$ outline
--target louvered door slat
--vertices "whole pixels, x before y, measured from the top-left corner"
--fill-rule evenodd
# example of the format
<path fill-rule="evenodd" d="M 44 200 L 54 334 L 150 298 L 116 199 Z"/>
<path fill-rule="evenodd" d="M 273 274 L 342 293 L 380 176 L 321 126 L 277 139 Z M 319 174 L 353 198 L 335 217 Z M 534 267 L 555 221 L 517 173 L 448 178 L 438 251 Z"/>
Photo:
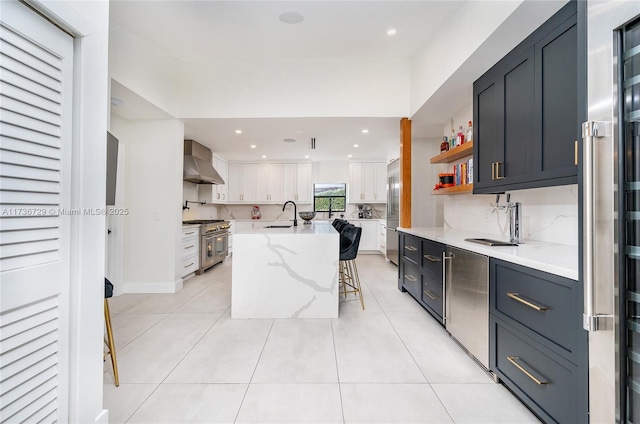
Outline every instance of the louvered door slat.
<path fill-rule="evenodd" d="M 42 97 L 10 84 L 0 81 L 0 92 L 7 98 L 17 100 L 23 103 L 40 109 L 55 115 L 60 115 L 62 111 L 59 101 L 53 101 Z"/>
<path fill-rule="evenodd" d="M 31 155 L 20 152 L 5 150 L 0 147 L 0 163 L 11 163 L 17 165 L 56 171 L 60 171 L 60 160 Z"/>
<path fill-rule="evenodd" d="M 25 388 L 34 384 L 31 380 L 39 374 L 53 368 L 54 372 L 57 361 L 55 356 L 53 357 L 49 357 L 42 361 L 38 362 L 30 367 L 23 370 L 19 373 L 5 380 L 3 379 L 0 385 L 1 393 L 7 393 L 12 390 L 21 385 L 26 384 Z"/>
<path fill-rule="evenodd" d="M 2 340 L 4 332 L 10 325 L 29 317 L 40 314 L 43 311 L 56 308 L 58 307 L 58 301 L 56 297 L 51 297 L 49 298 L 40 300 L 38 303 L 26 305 L 23 307 L 5 314 L 0 314 L 0 330 L 4 330 L 0 334 L 0 340 Z"/>
<path fill-rule="evenodd" d="M 50 391 L 43 396 L 29 403 L 21 399 L 16 402 L 15 405 L 20 408 L 19 412 L 7 418 L 12 422 L 31 422 L 30 418 L 36 414 L 41 410 L 47 408 L 51 403 L 56 401 L 56 391 Z M 1 409 L 0 414 L 2 414 Z"/>
<path fill-rule="evenodd" d="M 39 337 L 9 351 L 2 353 L 2 363 L 10 364 L 30 355 L 34 352 L 38 351 L 49 345 L 57 343 L 57 337 L 56 333 L 49 333 L 49 334 Z"/>
<path fill-rule="evenodd" d="M 36 72 L 41 73 L 56 82 L 60 83 L 62 77 L 60 69 L 56 68 L 50 64 L 43 61 L 20 48 L 19 48 L 7 41 L 5 35 L 10 32 L 0 27 L 0 48 L 3 54 L 19 62 L 25 66 L 32 69 Z M 20 41 L 14 40 L 18 43 Z"/>
<path fill-rule="evenodd" d="M 0 257 L 5 259 L 33 254 L 57 251 L 59 246 L 57 239 L 53 240 L 47 240 L 28 243 L 21 243 L 9 245 L 4 245 L 0 246 Z"/>
<path fill-rule="evenodd" d="M 54 304 L 50 309 L 45 309 L 41 310 L 36 314 L 26 317 L 21 320 L 20 325 L 9 325 L 2 327 L 2 336 L 0 336 L 0 340 L 6 340 L 19 334 L 25 330 L 21 330 L 25 325 L 29 328 L 34 327 L 46 322 L 54 321 L 57 317 L 57 312 Z M 3 357 L 3 367 L 7 365 Z"/>
<path fill-rule="evenodd" d="M 32 416 L 33 422 L 40 424 L 52 424 L 58 422 L 57 411 L 53 402 L 53 403 L 42 409 Z"/>
<path fill-rule="evenodd" d="M 2 351 L 4 352 L 9 351 L 21 345 L 29 342 L 30 340 L 41 337 L 52 332 L 57 331 L 57 323 L 54 321 L 47 321 L 49 322 L 44 322 L 35 327 L 28 328 L 13 337 L 2 340 Z"/>
<path fill-rule="evenodd" d="M 17 243 L 23 243 L 36 241 L 41 240 L 47 240 L 56 239 L 59 237 L 59 233 L 57 229 L 41 229 L 39 230 L 28 230 L 16 232 L 9 232 L 5 233 L 0 241 L 0 245 L 5 245 Z"/>
<path fill-rule="evenodd" d="M 56 373 L 54 368 L 51 368 L 37 375 L 32 379 L 27 382 L 30 384 L 23 384 L 8 392 L 1 395 L 2 405 L 8 405 L 16 401 L 27 394 L 35 387 L 40 387 L 43 385 L 48 385 L 55 384 Z"/>
<path fill-rule="evenodd" d="M 13 85 L 31 93 L 49 100 L 59 103 L 60 93 L 61 87 L 59 83 L 52 87 L 48 87 L 42 84 L 47 82 L 47 78 L 43 78 L 43 74 L 38 74 L 32 70 L 30 70 L 11 58 L 4 56 L 0 56 L 0 80 L 8 84 Z"/>
<path fill-rule="evenodd" d="M 0 96 L 0 107 L 5 110 L 11 111 L 21 115 L 30 116 L 35 119 L 55 125 L 59 123 L 60 116 L 40 108 L 23 102 L 18 99 L 4 96 Z"/>
<path fill-rule="evenodd" d="M 18 152 L 25 155 L 29 155 L 33 156 L 35 161 L 39 158 L 47 158 L 55 160 L 60 160 L 60 150 L 56 147 L 46 146 L 48 145 L 37 144 L 33 142 L 10 138 L 0 135 L 0 148 L 4 151 Z"/>
<path fill-rule="evenodd" d="M 18 127 L 10 125 L 3 125 L 0 121 L 0 135 L 15 139 L 27 141 L 33 143 L 56 148 L 59 148 L 60 144 L 59 138 L 51 135 L 33 131 L 27 128 Z"/>
<path fill-rule="evenodd" d="M 30 230 L 44 228 L 57 228 L 57 217 L 37 217 L 35 218 L 16 218 L 0 219 L 0 232 L 20 230 Z"/>
<path fill-rule="evenodd" d="M 20 391 L 21 386 L 11 391 L 19 391 L 11 402 L 7 402 L 5 403 L 3 398 L 3 406 L 2 411 L 9 416 L 16 415 L 23 407 L 23 403 L 31 404 L 55 389 L 56 387 L 55 375 L 54 377 L 46 381 L 41 384 L 29 389 L 28 391 Z"/>
<path fill-rule="evenodd" d="M 0 109 L 1 115 L 0 119 L 4 125 L 12 125 L 17 127 L 26 128 L 37 132 L 56 137 L 61 136 L 59 125 L 47 123 L 39 120 L 33 117 L 23 115 L 4 109 Z"/>
<path fill-rule="evenodd" d="M 59 182 L 42 181 L 14 178 L 0 177 L 0 190 L 40 193 L 51 193 L 56 194 L 60 192 Z"/>
<path fill-rule="evenodd" d="M 53 342 L 39 350 L 38 350 L 27 356 L 20 358 L 13 362 L 3 366 L 2 373 L 4 378 L 10 378 L 27 368 L 47 358 L 54 355 L 59 351 L 55 342 Z M 11 394 L 16 390 L 12 390 L 5 395 L 13 396 L 16 394 Z M 3 394 L 3 400 L 5 394 Z"/>
<path fill-rule="evenodd" d="M 59 171 L 48 170 L 44 169 L 3 163 L 3 165 L 0 171 L 0 176 L 26 179 L 31 180 L 47 181 L 60 182 L 60 175 Z"/>
<path fill-rule="evenodd" d="M 4 191 L 0 191 L 0 204 L 7 205 L 47 205 L 51 207 L 57 207 L 60 203 L 60 198 L 58 194 L 44 193 L 18 192 Z M 1 222 L 0 224 L 0 228 L 4 228 Z M 58 226 L 57 221 L 54 226 Z"/>
<path fill-rule="evenodd" d="M 46 264 L 58 262 L 60 258 L 59 252 L 45 252 L 47 253 L 32 254 L 28 256 L 22 256 L 10 258 L 0 258 L 0 272 L 30 267 L 40 264 Z"/>

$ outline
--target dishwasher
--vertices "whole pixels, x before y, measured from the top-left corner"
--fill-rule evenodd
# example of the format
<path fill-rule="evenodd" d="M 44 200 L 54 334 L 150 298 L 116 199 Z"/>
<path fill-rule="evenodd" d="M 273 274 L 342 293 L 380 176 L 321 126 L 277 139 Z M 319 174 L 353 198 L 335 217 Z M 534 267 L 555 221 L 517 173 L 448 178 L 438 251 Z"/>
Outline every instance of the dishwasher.
<path fill-rule="evenodd" d="M 481 364 L 488 370 L 489 366 L 489 307 L 488 303 L 489 273 L 489 258 L 485 256 L 449 246 L 447 246 L 445 258 L 446 264 L 445 280 L 446 306 L 445 326 L 448 332 Z"/>

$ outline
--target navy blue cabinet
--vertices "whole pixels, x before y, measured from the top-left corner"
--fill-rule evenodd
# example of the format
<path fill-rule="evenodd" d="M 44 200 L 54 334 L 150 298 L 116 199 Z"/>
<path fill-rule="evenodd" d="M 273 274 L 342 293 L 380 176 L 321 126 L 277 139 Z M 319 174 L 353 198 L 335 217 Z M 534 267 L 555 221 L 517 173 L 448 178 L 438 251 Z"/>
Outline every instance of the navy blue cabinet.
<path fill-rule="evenodd" d="M 526 404 L 546 422 L 571 423 L 588 422 L 587 332 L 582 329 L 581 315 L 582 307 L 582 286 L 576 281 L 496 259 L 490 259 L 490 369 Z"/>
<path fill-rule="evenodd" d="M 570 2 L 475 82 L 473 87 L 474 103 L 473 108 L 474 130 L 474 193 L 498 193 L 510 190 L 577 183 L 577 161 L 575 147 L 579 136 L 577 78 L 577 25 L 576 2 Z"/>

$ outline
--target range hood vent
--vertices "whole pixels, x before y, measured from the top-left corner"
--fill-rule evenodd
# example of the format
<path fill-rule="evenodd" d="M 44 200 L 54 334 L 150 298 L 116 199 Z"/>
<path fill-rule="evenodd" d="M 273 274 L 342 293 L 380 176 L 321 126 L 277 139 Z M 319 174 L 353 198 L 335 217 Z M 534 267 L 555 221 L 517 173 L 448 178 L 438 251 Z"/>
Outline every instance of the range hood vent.
<path fill-rule="evenodd" d="M 184 155 L 183 180 L 198 184 L 226 184 L 218 172 L 212 167 L 212 153 L 210 149 L 192 140 L 184 140 Z"/>

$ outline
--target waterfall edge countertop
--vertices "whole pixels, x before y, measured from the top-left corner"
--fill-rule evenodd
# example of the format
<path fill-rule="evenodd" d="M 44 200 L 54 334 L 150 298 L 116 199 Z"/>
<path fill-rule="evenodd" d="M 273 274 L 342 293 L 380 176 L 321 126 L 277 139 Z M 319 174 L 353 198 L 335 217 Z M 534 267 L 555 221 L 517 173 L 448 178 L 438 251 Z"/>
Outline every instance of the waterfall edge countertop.
<path fill-rule="evenodd" d="M 463 230 L 446 229 L 438 227 L 432 228 L 421 227 L 411 228 L 398 227 L 398 231 L 406 233 L 498 259 L 528 267 L 575 280 L 578 280 L 578 247 L 534 240 L 525 240 L 523 244 L 516 246 L 488 246 L 466 241 L 465 238 L 479 238 L 500 239 L 497 235 Z"/>
<path fill-rule="evenodd" d="M 329 222 L 317 222 L 306 226 L 300 222 L 297 227 L 283 228 L 264 228 L 263 226 L 240 229 L 234 233 L 233 245 L 231 318 L 338 318 L 338 288 L 339 234 Z"/>

